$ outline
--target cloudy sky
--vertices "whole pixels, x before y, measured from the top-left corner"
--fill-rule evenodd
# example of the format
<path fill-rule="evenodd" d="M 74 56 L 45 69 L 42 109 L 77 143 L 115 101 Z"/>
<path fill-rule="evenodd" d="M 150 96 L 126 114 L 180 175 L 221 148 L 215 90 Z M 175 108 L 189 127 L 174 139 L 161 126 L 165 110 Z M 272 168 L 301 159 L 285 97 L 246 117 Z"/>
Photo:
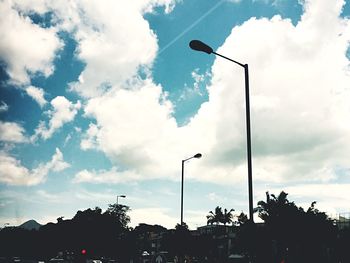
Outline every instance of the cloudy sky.
<path fill-rule="evenodd" d="M 120 202 L 131 207 L 132 227 L 142 222 L 173 228 L 180 220 L 181 161 L 199 152 L 204 156 L 185 163 L 184 220 L 192 228 L 206 224 L 206 215 L 217 206 L 248 213 L 244 81 L 244 72 L 242 68 L 221 58 L 190 50 L 188 44 L 191 39 L 201 39 L 219 53 L 248 65 L 250 71 L 254 204 L 264 199 L 266 190 L 277 194 L 284 189 L 297 205 L 306 206 L 315 200 L 319 209 L 333 215 L 350 211 L 350 120 L 350 19 L 350 2 L 342 0 L 103 0 L 97 1 L 83 0 L 0 0 L 0 227 L 7 223 L 16 225 L 33 218 L 41 223 L 55 222 L 57 217 L 71 218 L 78 210 L 98 206 L 104 209 L 120 195 L 127 195 Z"/>

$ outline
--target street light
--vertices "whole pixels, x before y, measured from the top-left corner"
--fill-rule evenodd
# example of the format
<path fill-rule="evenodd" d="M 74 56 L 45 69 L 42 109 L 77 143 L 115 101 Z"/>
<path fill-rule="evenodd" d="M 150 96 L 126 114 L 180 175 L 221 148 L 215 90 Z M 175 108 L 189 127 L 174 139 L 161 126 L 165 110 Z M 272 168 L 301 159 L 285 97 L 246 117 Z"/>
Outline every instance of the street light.
<path fill-rule="evenodd" d="M 198 158 L 197 159 L 202 157 L 202 154 L 200 153 L 198 153 L 193 156 L 184 160 L 182 160 L 182 174 L 181 191 L 181 226 L 183 226 L 183 196 L 184 180 L 184 163 L 189 160 L 194 158 Z"/>
<path fill-rule="evenodd" d="M 223 58 L 235 63 L 244 68 L 245 76 L 245 90 L 246 112 L 246 122 L 247 144 L 247 151 L 248 173 L 248 180 L 249 202 L 249 220 L 254 223 L 253 216 L 253 197 L 252 174 L 252 169 L 251 146 L 251 141 L 250 118 L 250 112 L 249 89 L 249 81 L 248 64 L 243 64 L 234 60 L 217 53 L 213 51 L 211 47 L 202 42 L 198 40 L 192 40 L 189 44 L 190 48 L 197 51 L 201 51 L 210 54 L 212 53 Z"/>
<path fill-rule="evenodd" d="M 118 197 L 125 198 L 127 197 L 124 195 L 117 195 L 117 206 L 118 204 Z"/>

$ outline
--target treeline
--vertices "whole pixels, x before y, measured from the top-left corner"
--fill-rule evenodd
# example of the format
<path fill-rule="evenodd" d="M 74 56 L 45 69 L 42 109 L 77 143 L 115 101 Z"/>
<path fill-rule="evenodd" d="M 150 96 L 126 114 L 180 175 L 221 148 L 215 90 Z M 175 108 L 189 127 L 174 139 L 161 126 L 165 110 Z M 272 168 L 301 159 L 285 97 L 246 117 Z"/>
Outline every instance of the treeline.
<path fill-rule="evenodd" d="M 3 228 L 0 232 L 0 257 L 4 257 L 10 259 L 15 256 L 20 258 L 42 260 L 46 261 L 57 256 L 59 252 L 63 252 L 59 258 L 67 259 L 67 262 L 86 262 L 86 259 L 103 258 L 115 259 L 119 262 L 130 262 L 131 259 L 141 263 L 146 256 L 142 252 L 149 252 L 157 250 L 162 251 L 167 251 L 172 259 L 176 255 L 188 255 L 195 256 L 202 259 L 215 252 L 215 243 L 211 237 L 205 236 L 192 235 L 188 229 L 187 224 L 180 225 L 176 225 L 175 229 L 170 230 L 158 225 L 153 225 L 141 224 L 133 229 L 128 227 L 131 218 L 127 214 L 130 209 L 128 206 L 113 204 L 104 212 L 98 207 L 77 212 L 75 216 L 70 220 L 64 220 L 63 217 L 57 218 L 57 223 L 49 223 L 43 226 L 38 230 L 28 230 L 17 227 L 9 227 Z M 154 235 L 158 235 L 157 248 L 155 248 L 151 241 Z M 68 257 L 72 252 L 74 256 Z M 152 259 L 150 253 L 148 259 Z M 68 256 L 64 253 L 68 251 Z"/>
<path fill-rule="evenodd" d="M 285 192 L 281 192 L 278 196 L 267 193 L 265 201 L 260 201 L 255 211 L 264 223 L 258 223 L 252 224 L 243 212 L 238 216 L 233 215 L 233 209 L 223 209 L 218 206 L 214 211 L 210 211 L 207 217 L 208 229 L 214 232 L 204 234 L 189 230 L 186 224 L 178 225 L 174 229 L 168 230 L 162 226 L 141 224 L 134 229 L 128 227 L 130 220 L 128 214 L 130 207 L 111 203 L 104 213 L 99 207 L 78 212 L 71 220 L 65 220 L 61 217 L 57 219 L 57 223 L 50 223 L 31 231 L 15 227 L 5 227 L 0 232 L 0 256 L 10 257 L 15 256 L 36 259 L 49 259 L 57 255 L 58 251 L 66 251 L 73 252 L 75 256 L 74 262 L 78 262 L 80 259 L 106 257 L 118 259 L 118 262 L 129 262 L 132 258 L 135 262 L 142 261 L 143 251 L 167 251 L 172 260 L 175 256 L 195 258 L 201 262 L 228 262 L 230 255 L 236 254 L 243 255 L 254 263 L 284 262 L 289 263 L 302 263 L 306 262 L 329 263 L 350 262 L 350 228 L 339 229 L 335 221 L 328 217 L 325 213 L 318 210 L 314 202 L 306 210 L 289 201 Z"/>
<path fill-rule="evenodd" d="M 0 233 L 0 256 L 10 257 L 14 256 L 18 256 L 26 258 L 47 259 L 56 256 L 59 251 L 68 251 L 80 256 L 84 256 L 82 252 L 84 249 L 86 256 L 98 255 L 113 256 L 117 254 L 122 257 L 133 252 L 127 251 L 129 248 L 123 238 L 129 231 L 127 224 L 130 222 L 130 218 L 127 214 L 129 207 L 123 205 L 111 204 L 108 209 L 104 212 L 98 207 L 77 212 L 75 216 L 70 220 L 63 220 L 63 217 L 58 218 L 56 224 L 50 223 L 43 226 L 38 230 L 28 230 L 16 227 L 7 227 L 2 229 Z"/>
<path fill-rule="evenodd" d="M 350 245 L 350 228 L 338 229 L 336 221 L 328 217 L 326 213 L 319 211 L 315 206 L 316 202 L 312 202 L 309 208 L 305 210 L 287 199 L 288 194 L 282 191 L 278 196 L 272 194 L 266 193 L 266 201 L 258 201 L 258 207 L 254 210 L 264 222 L 264 224 L 250 224 L 248 220 L 240 229 L 238 238 L 235 245 L 237 250 L 255 259 L 255 262 L 270 262 L 307 263 L 311 262 L 324 263 L 329 263 L 350 262 L 349 243 Z"/>

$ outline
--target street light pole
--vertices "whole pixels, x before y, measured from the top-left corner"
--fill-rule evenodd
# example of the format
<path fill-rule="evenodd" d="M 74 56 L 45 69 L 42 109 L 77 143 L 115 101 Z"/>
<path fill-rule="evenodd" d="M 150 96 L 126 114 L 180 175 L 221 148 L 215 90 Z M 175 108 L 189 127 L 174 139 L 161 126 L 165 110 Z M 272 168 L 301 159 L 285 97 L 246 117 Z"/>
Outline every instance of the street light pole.
<path fill-rule="evenodd" d="M 245 91 L 246 113 L 246 122 L 247 144 L 247 154 L 248 176 L 248 185 L 249 207 L 249 219 L 252 223 L 254 222 L 253 215 L 253 193 L 252 172 L 252 168 L 251 145 L 251 138 L 250 115 L 250 110 L 249 87 L 249 73 L 248 64 L 243 64 L 232 59 L 217 53 L 213 51 L 211 47 L 202 42 L 198 40 L 193 40 L 188 44 L 193 50 L 200 51 L 210 54 L 212 53 L 225 59 L 235 63 L 244 68 L 245 76 Z"/>
<path fill-rule="evenodd" d="M 118 197 L 125 198 L 127 197 L 124 195 L 117 195 L 117 207 L 119 205 L 118 201 Z"/>
<path fill-rule="evenodd" d="M 182 170 L 181 185 L 181 226 L 183 226 L 183 197 L 184 181 L 184 163 L 189 160 L 193 158 L 197 158 L 197 159 L 202 157 L 202 154 L 198 153 L 193 156 L 184 160 L 182 160 L 182 168 L 181 172 Z"/>

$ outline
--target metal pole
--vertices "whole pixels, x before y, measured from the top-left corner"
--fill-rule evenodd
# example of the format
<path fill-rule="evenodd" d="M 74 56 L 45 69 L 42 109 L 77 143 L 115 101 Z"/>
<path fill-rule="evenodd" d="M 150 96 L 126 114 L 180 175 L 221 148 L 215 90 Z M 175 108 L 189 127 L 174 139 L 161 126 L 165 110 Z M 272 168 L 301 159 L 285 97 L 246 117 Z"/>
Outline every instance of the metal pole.
<path fill-rule="evenodd" d="M 249 220 L 254 223 L 253 216 L 253 196 L 252 175 L 252 167 L 251 146 L 251 138 L 250 117 L 250 109 L 249 88 L 249 79 L 248 64 L 244 64 L 245 76 L 245 88 L 246 110 L 246 122 L 247 144 L 247 152 L 248 174 L 248 181 L 249 203 Z"/>
<path fill-rule="evenodd" d="M 181 190 L 181 227 L 183 224 L 183 196 L 184 180 L 184 166 L 185 160 L 182 160 L 182 175 Z"/>
<path fill-rule="evenodd" d="M 217 53 L 213 51 L 212 53 L 237 64 L 244 68 L 245 74 L 245 89 L 246 111 L 246 122 L 247 144 L 247 153 L 248 175 L 248 187 L 249 209 L 249 218 L 250 222 L 254 222 L 253 217 L 253 196 L 252 175 L 252 167 L 251 146 L 251 139 L 250 118 L 250 109 L 249 88 L 249 77 L 248 64 L 243 64 L 239 62 L 227 57 Z"/>

